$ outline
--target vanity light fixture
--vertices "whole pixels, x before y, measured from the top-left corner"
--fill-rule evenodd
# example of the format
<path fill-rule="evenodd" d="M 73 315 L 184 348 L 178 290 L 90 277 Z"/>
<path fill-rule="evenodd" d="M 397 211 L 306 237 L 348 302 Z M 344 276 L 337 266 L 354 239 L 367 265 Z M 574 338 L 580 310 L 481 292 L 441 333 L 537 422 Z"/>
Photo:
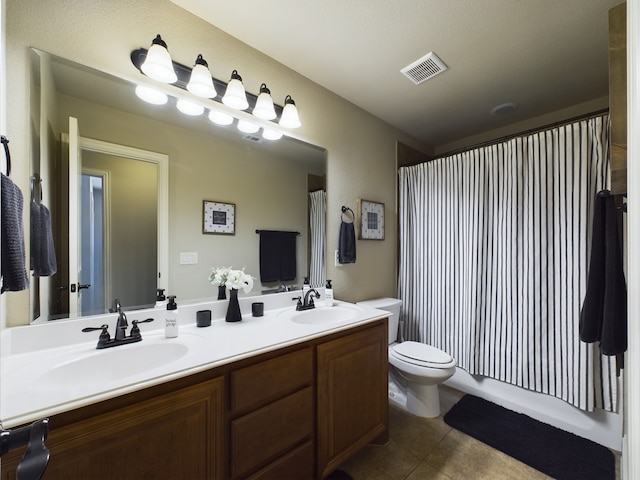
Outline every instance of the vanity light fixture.
<path fill-rule="evenodd" d="M 187 115 L 193 116 L 197 116 L 201 115 L 204 111 L 204 106 L 184 99 L 178 99 L 176 105 L 177 109 L 181 112 Z"/>
<path fill-rule="evenodd" d="M 275 119 L 277 115 L 275 111 L 272 98 L 270 92 L 265 83 L 262 83 L 260 89 L 256 104 L 253 110 L 253 115 L 260 119 L 271 120 Z"/>
<path fill-rule="evenodd" d="M 210 110 L 209 119 L 214 123 L 220 125 L 230 125 L 235 120 L 245 119 L 241 125 L 250 133 L 255 133 L 261 128 L 274 132 L 264 132 L 265 138 L 278 138 L 280 130 L 278 126 L 286 128 L 297 128 L 301 126 L 296 105 L 290 95 L 285 97 L 284 107 L 273 102 L 269 88 L 262 82 L 258 95 L 245 91 L 242 80 L 237 70 L 233 69 L 228 84 L 212 76 L 207 63 L 202 54 L 198 55 L 192 68 L 171 60 L 164 41 L 157 35 L 148 51 L 142 48 L 131 51 L 131 61 L 140 72 L 156 80 L 166 83 L 171 83 L 173 87 L 186 91 L 198 97 L 187 103 L 185 95 L 174 95 L 163 87 L 161 91 L 172 97 L 182 98 L 177 104 L 180 111 L 189 115 L 201 115 L 205 109 Z M 251 121 L 249 115 L 252 115 L 255 121 Z M 157 102 L 165 101 L 158 97 Z M 220 103 L 224 104 L 227 108 L 221 107 Z M 199 99 L 207 99 L 205 103 Z M 243 111 L 236 113 L 232 110 Z M 269 127 L 273 122 L 273 128 Z"/>
<path fill-rule="evenodd" d="M 192 69 L 189 82 L 186 87 L 188 91 L 199 97 L 206 98 L 214 98 L 217 94 L 216 90 L 213 84 L 213 80 L 206 61 L 201 54 L 198 54 L 193 69 Z"/>
<path fill-rule="evenodd" d="M 267 140 L 278 140 L 282 138 L 283 135 L 284 134 L 278 131 L 266 128 L 263 128 L 262 135 L 263 138 Z"/>
<path fill-rule="evenodd" d="M 243 85 L 241 76 L 238 74 L 237 70 L 233 69 L 230 80 L 226 87 L 226 91 L 222 99 L 223 103 L 231 108 L 239 110 L 244 110 L 248 108 L 248 103 L 245 90 Z"/>
<path fill-rule="evenodd" d="M 151 87 L 143 85 L 137 85 L 135 89 L 135 93 L 139 98 L 148 103 L 155 105 L 162 105 L 166 104 L 168 100 L 168 96 L 164 93 Z"/>
<path fill-rule="evenodd" d="M 163 83 L 173 83 L 177 81 L 177 76 L 173 66 L 172 60 L 167 49 L 167 45 L 158 34 L 152 42 L 152 44 L 147 53 L 145 60 L 140 67 L 143 73 L 152 78 Z"/>
<path fill-rule="evenodd" d="M 250 121 L 242 119 L 238 120 L 237 128 L 241 131 L 245 133 L 255 133 L 260 129 L 259 125 Z"/>
<path fill-rule="evenodd" d="M 294 101 L 289 94 L 285 98 L 284 106 L 280 120 L 279 124 L 284 127 L 289 128 L 297 128 L 301 126 L 296 106 Z"/>
<path fill-rule="evenodd" d="M 223 126 L 230 125 L 233 121 L 233 116 L 218 110 L 210 110 L 208 117 L 210 121 L 217 125 Z"/>

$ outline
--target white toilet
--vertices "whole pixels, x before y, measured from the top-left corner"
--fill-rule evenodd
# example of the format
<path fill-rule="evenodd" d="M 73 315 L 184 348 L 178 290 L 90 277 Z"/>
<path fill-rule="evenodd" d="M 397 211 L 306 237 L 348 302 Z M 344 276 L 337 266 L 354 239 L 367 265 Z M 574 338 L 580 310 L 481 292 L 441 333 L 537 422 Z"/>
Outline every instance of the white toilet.
<path fill-rule="evenodd" d="M 406 410 L 418 416 L 430 418 L 437 417 L 440 413 L 438 384 L 449 378 L 455 373 L 456 361 L 447 353 L 434 347 L 422 343 L 411 341 L 397 343 L 399 318 L 402 301 L 394 298 L 379 298 L 361 302 L 359 304 L 390 312 L 392 313 L 388 320 L 389 334 L 389 401 Z"/>

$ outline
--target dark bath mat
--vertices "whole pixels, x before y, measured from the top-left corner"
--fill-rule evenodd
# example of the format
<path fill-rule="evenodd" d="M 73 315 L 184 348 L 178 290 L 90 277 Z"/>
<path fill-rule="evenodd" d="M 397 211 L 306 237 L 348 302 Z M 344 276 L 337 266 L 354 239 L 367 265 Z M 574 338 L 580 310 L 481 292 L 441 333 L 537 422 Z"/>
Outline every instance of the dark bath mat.
<path fill-rule="evenodd" d="M 605 480 L 610 479 L 615 480 L 615 459 L 613 453 L 607 448 L 596 443 L 538 421 L 523 414 L 517 413 L 472 395 L 465 395 L 444 417 L 445 422 L 454 428 L 485 443 L 555 479 Z"/>
<path fill-rule="evenodd" d="M 347 473 L 343 471 L 339 470 L 337 470 L 333 472 L 324 480 L 353 480 L 351 476 Z"/>

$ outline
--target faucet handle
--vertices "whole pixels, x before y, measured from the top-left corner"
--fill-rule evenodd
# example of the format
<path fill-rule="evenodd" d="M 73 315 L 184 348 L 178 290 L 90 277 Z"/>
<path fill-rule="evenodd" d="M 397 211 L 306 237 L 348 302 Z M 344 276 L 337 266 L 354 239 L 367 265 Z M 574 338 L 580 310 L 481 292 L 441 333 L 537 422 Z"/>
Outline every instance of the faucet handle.
<path fill-rule="evenodd" d="M 302 307 L 302 296 L 292 297 L 292 301 L 296 301 L 297 300 L 296 310 L 300 310 Z"/>
<path fill-rule="evenodd" d="M 108 331 L 108 324 L 104 324 L 100 327 L 87 327 L 82 329 L 82 332 L 90 332 L 99 330 L 103 330 L 102 331 L 99 337 L 99 343 L 101 342 L 105 342 L 110 340 L 110 335 Z"/>
<path fill-rule="evenodd" d="M 142 321 L 138 320 L 133 320 L 132 323 L 131 334 L 130 332 L 131 337 L 140 336 L 140 330 L 138 326 L 139 323 L 146 323 L 154 321 L 154 319 L 152 318 L 148 318 Z"/>

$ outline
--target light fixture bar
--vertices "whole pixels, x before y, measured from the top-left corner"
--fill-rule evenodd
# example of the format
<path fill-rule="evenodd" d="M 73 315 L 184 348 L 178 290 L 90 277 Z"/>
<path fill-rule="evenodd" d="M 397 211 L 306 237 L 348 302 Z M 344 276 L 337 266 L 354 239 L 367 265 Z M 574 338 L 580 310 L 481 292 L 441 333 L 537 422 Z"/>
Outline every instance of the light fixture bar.
<path fill-rule="evenodd" d="M 176 62 L 172 61 L 175 72 L 177 76 L 177 80 L 172 85 L 187 91 L 187 86 L 191 76 L 191 68 Z M 142 73 L 141 66 L 146 58 L 148 50 L 141 48 L 131 52 L 130 58 L 135 67 Z M 212 76 L 213 83 L 218 95 L 210 100 L 220 103 L 222 97 L 226 91 L 227 83 Z M 252 112 L 256 104 L 258 96 L 252 93 L 247 91 L 246 96 L 248 104 L 246 112 Z M 277 117 L 273 120 L 274 124 L 278 122 L 278 118 L 282 115 L 283 107 L 274 103 L 274 107 Z"/>

